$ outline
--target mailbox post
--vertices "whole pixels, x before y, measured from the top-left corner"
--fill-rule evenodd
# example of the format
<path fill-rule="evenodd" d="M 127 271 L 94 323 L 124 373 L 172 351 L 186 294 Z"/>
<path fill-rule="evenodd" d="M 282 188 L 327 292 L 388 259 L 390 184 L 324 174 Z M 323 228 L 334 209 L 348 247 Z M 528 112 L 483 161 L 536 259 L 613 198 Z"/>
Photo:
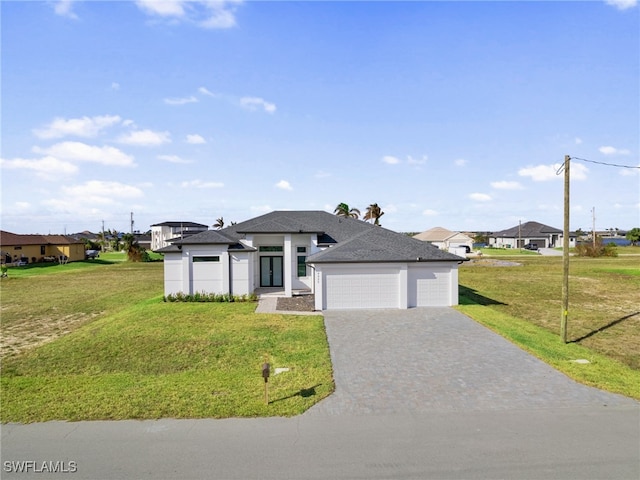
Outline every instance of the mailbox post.
<path fill-rule="evenodd" d="M 262 367 L 262 375 L 264 379 L 265 389 L 265 402 L 268 406 L 269 403 L 268 394 L 268 381 L 270 374 L 270 364 L 268 363 L 264 363 Z"/>

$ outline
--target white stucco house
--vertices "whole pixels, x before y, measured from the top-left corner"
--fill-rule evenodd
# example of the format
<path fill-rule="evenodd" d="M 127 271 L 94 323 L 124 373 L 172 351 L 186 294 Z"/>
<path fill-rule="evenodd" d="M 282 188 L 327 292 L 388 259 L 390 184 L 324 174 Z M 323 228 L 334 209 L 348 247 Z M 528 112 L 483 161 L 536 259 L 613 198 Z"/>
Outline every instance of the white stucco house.
<path fill-rule="evenodd" d="M 279 288 L 285 297 L 300 292 L 315 293 L 315 310 L 367 308 L 408 308 L 422 306 L 449 306 L 458 304 L 458 265 L 465 259 L 399 233 L 355 219 L 341 217 L 322 211 L 275 211 L 220 230 L 210 230 L 171 242 L 170 246 L 160 249 L 164 256 L 164 278 L 165 294 L 206 292 L 210 293 L 251 294 L 261 288 Z"/>
<path fill-rule="evenodd" d="M 151 250 L 156 251 L 170 245 L 170 241 L 182 237 L 202 232 L 207 230 L 208 226 L 203 224 L 187 221 L 169 221 L 151 225 Z"/>

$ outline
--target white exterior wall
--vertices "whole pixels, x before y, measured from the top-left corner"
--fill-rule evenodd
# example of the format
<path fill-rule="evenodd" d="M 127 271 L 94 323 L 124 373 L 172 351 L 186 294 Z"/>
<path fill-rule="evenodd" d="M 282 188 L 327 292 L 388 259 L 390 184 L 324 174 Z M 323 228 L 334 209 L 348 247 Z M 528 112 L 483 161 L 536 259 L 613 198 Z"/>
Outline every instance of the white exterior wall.
<path fill-rule="evenodd" d="M 174 294 L 184 292 L 182 273 L 182 255 L 180 251 L 175 253 L 164 253 L 164 291 L 165 295 Z"/>
<path fill-rule="evenodd" d="M 247 295 L 253 292 L 254 288 L 253 279 L 253 273 L 252 268 L 253 264 L 250 260 L 250 254 L 247 252 L 232 253 L 230 257 L 231 265 L 231 291 L 233 295 Z"/>

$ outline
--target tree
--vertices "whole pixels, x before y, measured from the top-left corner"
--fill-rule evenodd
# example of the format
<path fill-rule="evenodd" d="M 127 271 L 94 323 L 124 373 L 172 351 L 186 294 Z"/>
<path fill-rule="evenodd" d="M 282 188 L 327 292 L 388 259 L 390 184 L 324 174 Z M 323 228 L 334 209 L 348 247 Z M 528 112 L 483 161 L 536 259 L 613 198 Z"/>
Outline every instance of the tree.
<path fill-rule="evenodd" d="M 144 248 L 140 246 L 137 240 L 133 234 L 128 233 L 122 236 L 124 247 L 124 249 L 127 253 L 128 260 L 132 262 L 149 261 L 149 257 L 148 254 Z"/>
<path fill-rule="evenodd" d="M 635 246 L 636 244 L 640 243 L 640 228 L 636 227 L 630 230 L 629 230 L 625 236 L 625 238 L 632 242 L 630 243 Z"/>
<path fill-rule="evenodd" d="M 361 212 L 356 208 L 350 208 L 348 204 L 344 203 L 340 203 L 335 209 L 334 212 L 337 216 L 348 217 L 358 219 Z"/>
<path fill-rule="evenodd" d="M 213 227 L 217 229 L 222 229 L 224 226 L 224 221 L 223 217 L 219 217 L 221 218 L 216 219 L 216 223 L 214 223 Z"/>
<path fill-rule="evenodd" d="M 119 252 L 121 248 L 120 239 L 120 233 L 116 230 L 115 229 L 110 232 L 111 238 L 112 236 L 111 245 L 113 250 L 117 252 L 118 250 Z"/>
<path fill-rule="evenodd" d="M 379 219 L 384 213 L 378 205 L 379 204 L 375 203 L 369 205 L 365 214 L 363 218 L 366 221 L 373 220 L 374 225 L 380 226 Z"/>

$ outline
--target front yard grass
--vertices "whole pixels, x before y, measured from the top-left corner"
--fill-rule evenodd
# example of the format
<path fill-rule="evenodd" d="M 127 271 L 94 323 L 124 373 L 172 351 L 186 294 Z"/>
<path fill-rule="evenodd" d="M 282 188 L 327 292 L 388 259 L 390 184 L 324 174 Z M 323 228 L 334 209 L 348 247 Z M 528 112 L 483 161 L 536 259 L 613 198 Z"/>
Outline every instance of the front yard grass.
<path fill-rule="evenodd" d="M 105 263 L 80 262 L 64 266 L 36 269 L 25 276 L 11 275 L 1 281 L 3 354 L 0 384 L 2 401 L 0 415 L 2 422 L 30 422 L 54 420 L 70 420 L 184 418 L 207 418 L 298 415 L 331 393 L 334 387 L 327 341 L 321 316 L 299 316 L 275 314 L 254 314 L 256 303 L 166 303 L 162 301 L 162 263 Z M 271 377 L 269 383 L 269 405 L 265 404 L 261 366 L 266 361 L 271 362 L 273 374 L 278 366 L 290 370 Z"/>

